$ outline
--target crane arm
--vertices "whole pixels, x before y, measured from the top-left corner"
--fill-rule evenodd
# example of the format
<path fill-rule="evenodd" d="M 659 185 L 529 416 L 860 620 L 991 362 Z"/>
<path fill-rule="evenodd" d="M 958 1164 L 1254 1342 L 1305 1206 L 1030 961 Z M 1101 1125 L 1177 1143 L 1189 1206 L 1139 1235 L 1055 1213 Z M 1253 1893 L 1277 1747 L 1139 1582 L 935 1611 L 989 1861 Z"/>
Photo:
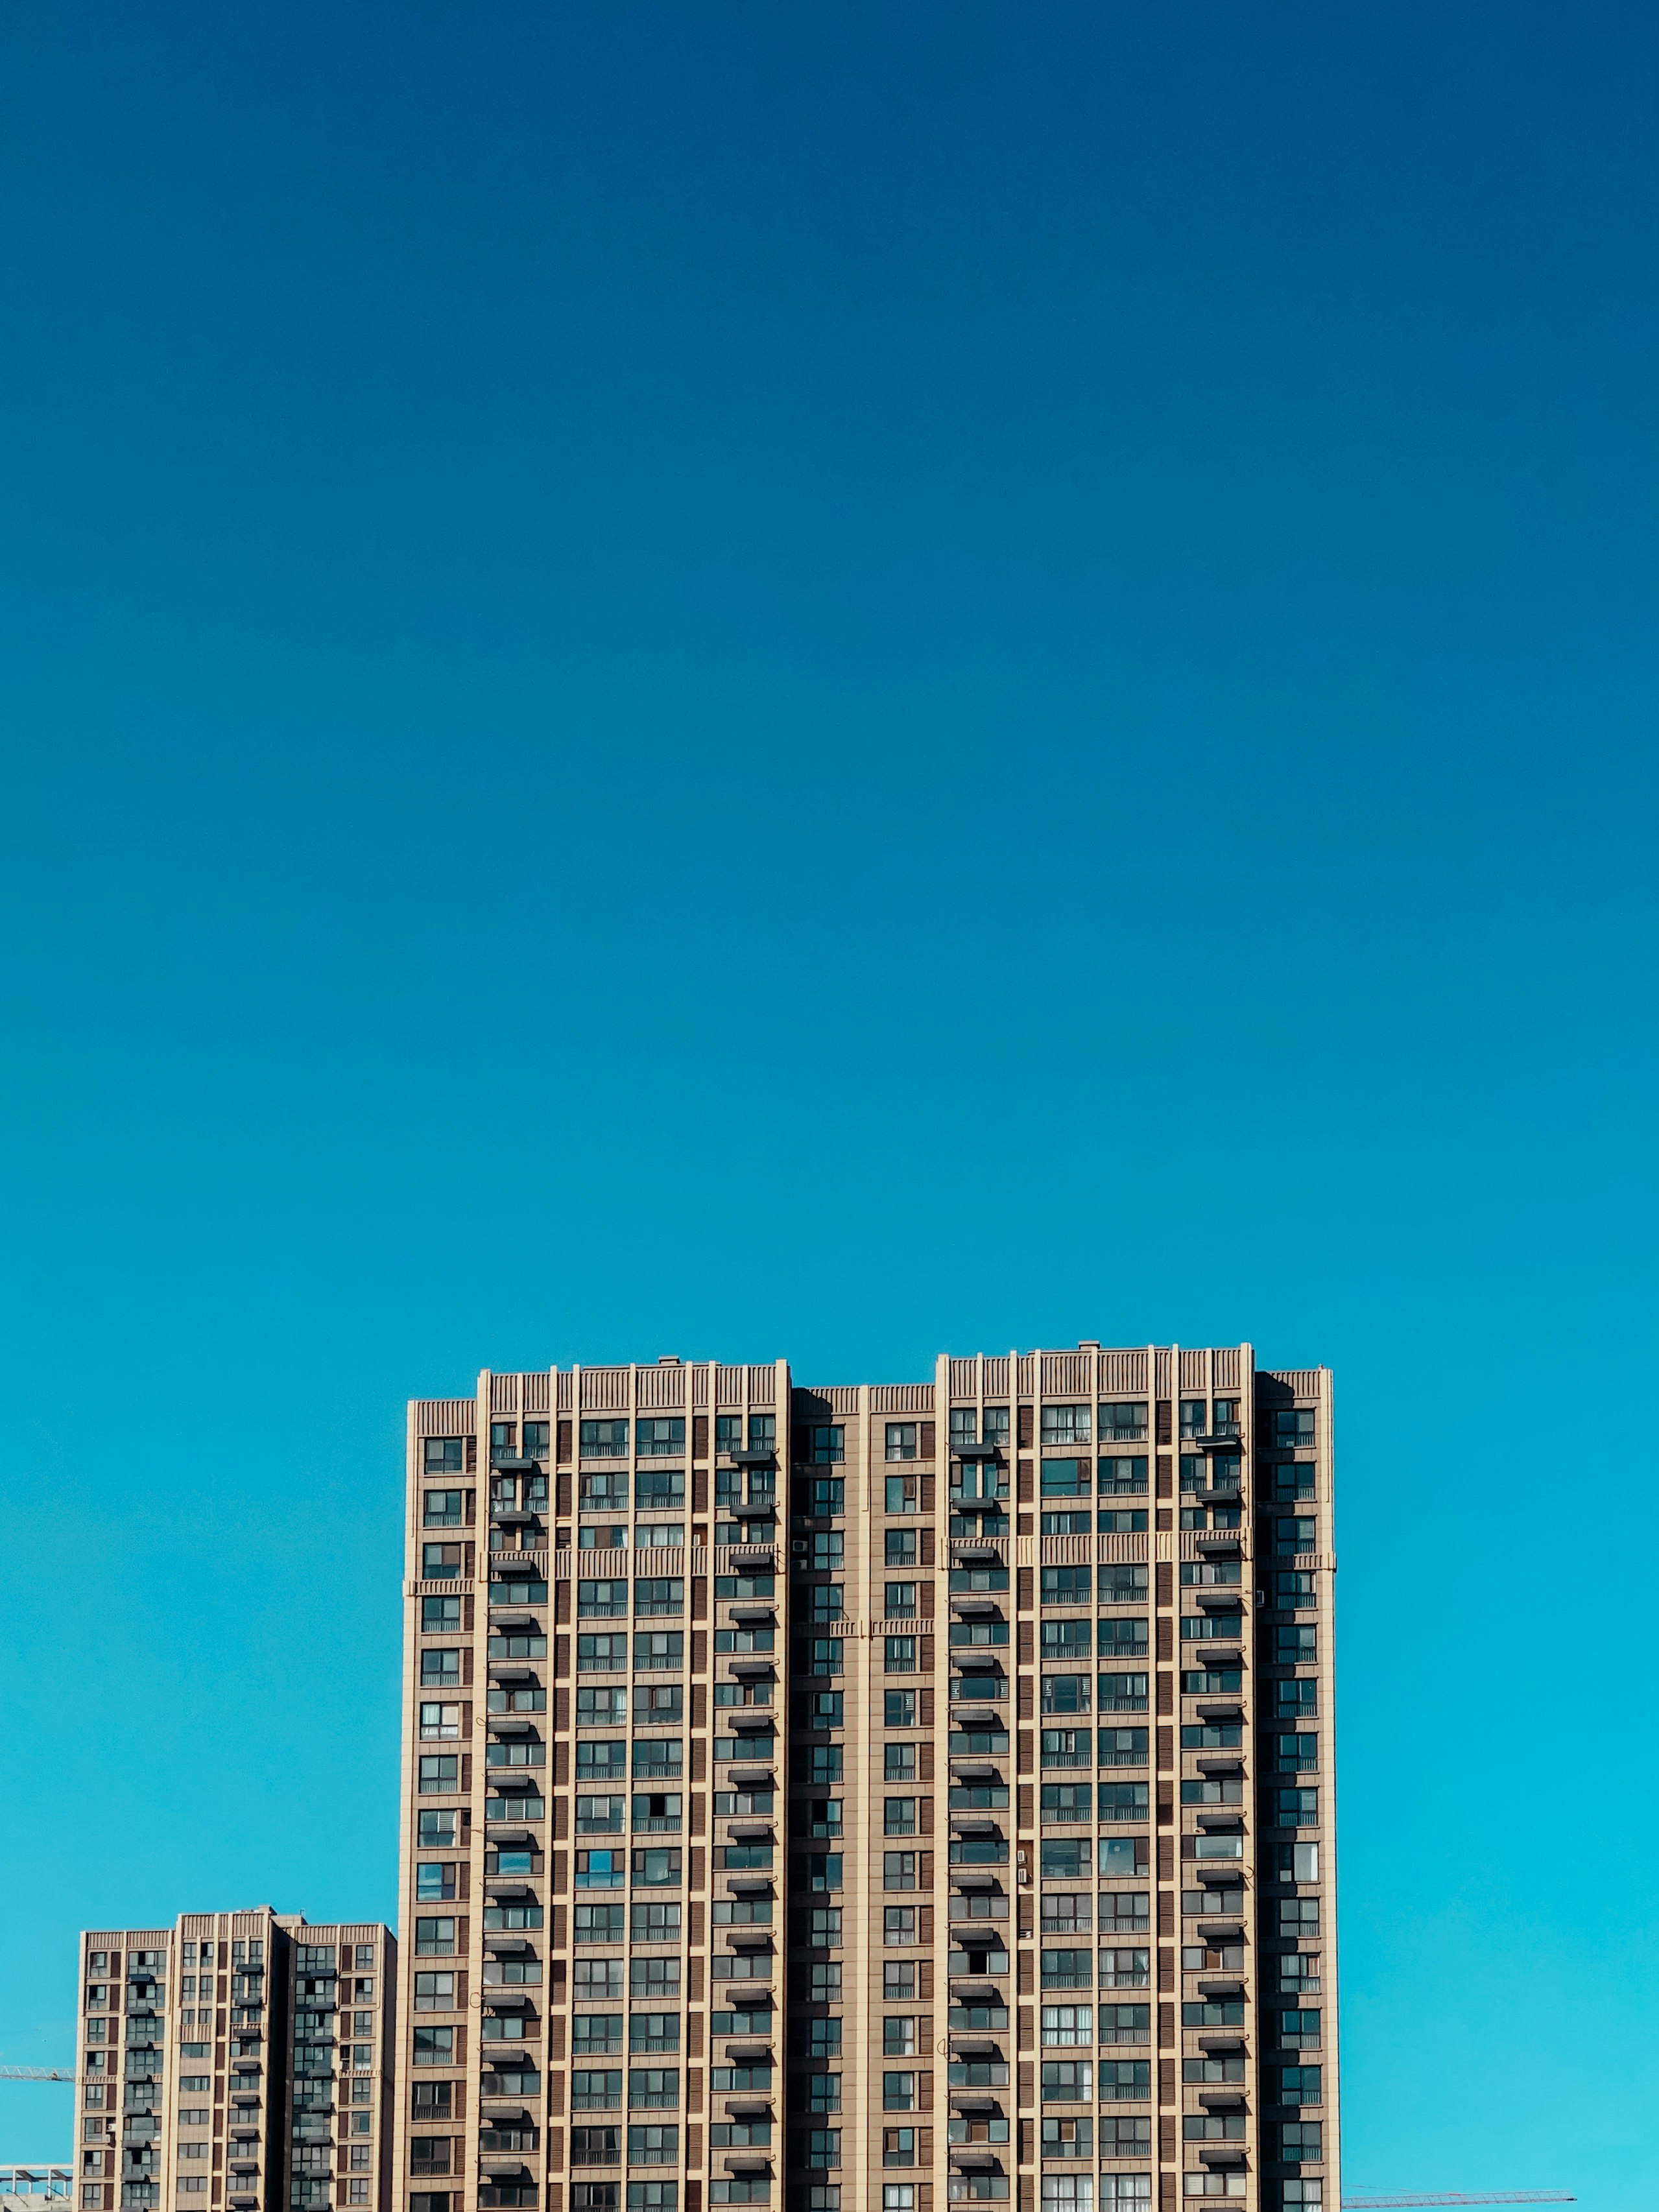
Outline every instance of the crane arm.
<path fill-rule="evenodd" d="M 1546 2191 L 1474 2193 L 1452 2192 L 1398 2194 L 1368 2193 L 1342 2198 L 1342 2212 L 1391 2212 L 1393 2208 L 1450 2208 L 1488 2204 L 1569 2203 L 1577 2201 L 1571 2192 Z"/>

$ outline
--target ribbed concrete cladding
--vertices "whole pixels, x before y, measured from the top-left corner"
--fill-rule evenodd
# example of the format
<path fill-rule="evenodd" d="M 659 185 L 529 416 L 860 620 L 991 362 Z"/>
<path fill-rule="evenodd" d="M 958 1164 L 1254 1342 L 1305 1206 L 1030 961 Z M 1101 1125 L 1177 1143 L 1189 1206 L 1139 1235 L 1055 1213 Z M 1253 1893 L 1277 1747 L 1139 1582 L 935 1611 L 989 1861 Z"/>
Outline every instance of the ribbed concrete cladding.
<path fill-rule="evenodd" d="M 911 2212 L 976 2199 L 1091 2207 L 1216 2195 L 1285 2207 L 1338 2201 L 1331 1739 L 1331 1400 L 1327 1371 L 1258 1372 L 1250 1347 L 1076 1349 L 939 1361 L 932 1382 L 793 1388 L 787 1364 L 651 1364 L 482 1377 L 474 1399 L 416 1401 L 409 1422 L 399 2184 L 418 2212 L 544 2204 L 556 2212 L 702 2212 L 705 2203 Z"/>

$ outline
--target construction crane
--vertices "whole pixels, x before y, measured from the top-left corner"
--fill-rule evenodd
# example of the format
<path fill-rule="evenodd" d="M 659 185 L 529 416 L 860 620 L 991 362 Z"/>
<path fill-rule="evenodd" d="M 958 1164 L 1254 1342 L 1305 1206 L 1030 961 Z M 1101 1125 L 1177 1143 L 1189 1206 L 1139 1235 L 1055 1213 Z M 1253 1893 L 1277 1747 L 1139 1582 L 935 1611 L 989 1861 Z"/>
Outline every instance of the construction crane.
<path fill-rule="evenodd" d="M 1384 2212 L 1386 2208 L 1425 2207 L 1457 2207 L 1487 2204 L 1570 2203 L 1577 2201 L 1571 2192 L 1546 2191 L 1474 2193 L 1450 2192 L 1396 2194 L 1367 2192 L 1341 2199 L 1342 2212 Z"/>
<path fill-rule="evenodd" d="M 75 2082 L 78 2078 L 72 2069 L 9 2066 L 0 2066 L 0 2080 L 23 2080 Z"/>

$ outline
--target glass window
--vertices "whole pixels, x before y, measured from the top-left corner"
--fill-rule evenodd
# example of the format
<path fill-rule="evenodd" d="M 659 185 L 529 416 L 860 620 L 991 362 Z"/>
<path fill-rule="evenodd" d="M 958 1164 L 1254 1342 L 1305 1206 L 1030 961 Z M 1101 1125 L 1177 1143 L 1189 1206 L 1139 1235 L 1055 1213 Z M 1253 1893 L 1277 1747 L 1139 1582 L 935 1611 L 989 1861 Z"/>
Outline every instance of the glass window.
<path fill-rule="evenodd" d="M 910 1461 L 916 1458 L 918 1427 L 915 1422 L 890 1422 L 885 1425 L 885 1458 L 890 1462 Z"/>
<path fill-rule="evenodd" d="M 465 1439 L 459 1437 L 448 1438 L 427 1438 L 424 1443 L 424 1471 L 428 1474 L 464 1472 L 465 1463 Z"/>
<path fill-rule="evenodd" d="M 844 1460 L 844 1426 L 841 1425 L 816 1425 L 807 1430 L 807 1458 L 811 1465 L 840 1465 Z"/>
<path fill-rule="evenodd" d="M 1091 1428 L 1091 1408 L 1087 1405 L 1045 1405 L 1041 1411 L 1041 1441 L 1045 1445 L 1090 1442 Z"/>
<path fill-rule="evenodd" d="M 626 1419 L 584 1419 L 580 1422 L 580 1453 L 582 1457 L 625 1456 L 628 1449 L 629 1425 Z"/>
<path fill-rule="evenodd" d="M 639 1457 L 684 1455 L 685 1445 L 685 1421 L 682 1416 L 667 1417 L 640 1417 L 635 1425 L 635 1450 Z"/>

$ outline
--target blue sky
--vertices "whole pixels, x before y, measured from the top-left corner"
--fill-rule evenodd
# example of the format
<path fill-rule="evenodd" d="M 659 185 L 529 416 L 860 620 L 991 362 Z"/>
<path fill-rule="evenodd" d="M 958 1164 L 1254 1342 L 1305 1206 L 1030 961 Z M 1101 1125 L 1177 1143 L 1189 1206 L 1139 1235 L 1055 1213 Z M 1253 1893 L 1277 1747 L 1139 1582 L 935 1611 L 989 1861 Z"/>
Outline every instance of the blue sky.
<path fill-rule="evenodd" d="M 318 1917 L 393 1911 L 399 1449 L 404 1396 L 468 1390 L 478 1365 L 784 1352 L 805 1381 L 923 1376 L 938 1349 L 1251 1339 L 1263 1362 L 1338 1370 L 1348 2179 L 1376 2186 L 1570 2188 L 1605 2212 L 1644 2203 L 1658 2146 L 1651 1781 L 1629 1723 L 1650 1667 L 1650 1593 L 1613 1574 L 1607 1533 L 1641 1516 L 1652 1334 L 1656 374 L 1655 21 L 1636 6 L 1063 4 L 492 0 L 339 6 L 44 0 L 0 29 L 3 462 L 0 488 L 0 707 L 11 822 L 3 872 L 8 1818 L 1 1826 L 0 2056 L 28 2064 L 72 2053 L 75 1930 L 262 1899 Z M 0 2084 L 0 2155 L 62 2153 L 64 2093 Z"/>

